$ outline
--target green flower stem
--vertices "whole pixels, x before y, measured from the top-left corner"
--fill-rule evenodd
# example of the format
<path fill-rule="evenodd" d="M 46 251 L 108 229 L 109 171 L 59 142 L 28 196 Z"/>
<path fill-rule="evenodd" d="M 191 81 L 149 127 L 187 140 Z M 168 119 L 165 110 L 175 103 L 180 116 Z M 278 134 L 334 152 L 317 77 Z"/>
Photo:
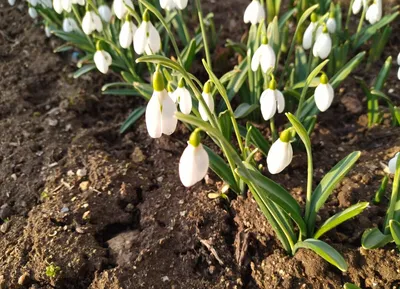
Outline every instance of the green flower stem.
<path fill-rule="evenodd" d="M 201 5 L 200 0 L 196 0 L 196 6 L 198 11 L 198 15 L 201 29 L 204 46 L 207 62 L 211 70 L 212 68 L 212 63 L 209 46 L 208 43 L 207 36 L 204 23 L 203 14 L 201 7 Z"/>
<path fill-rule="evenodd" d="M 352 11 L 352 7 L 355 0 L 351 0 L 350 5 L 348 11 L 346 22 L 345 26 L 345 30 L 348 30 L 348 28 L 350 21 Z"/>
<path fill-rule="evenodd" d="M 311 149 L 310 147 L 306 146 L 307 156 L 308 169 L 307 170 L 307 184 L 306 203 L 306 210 L 305 215 L 306 217 L 310 215 L 310 210 L 312 193 L 313 179 L 313 161 Z M 308 231 L 312 231 L 309 227 L 308 230 Z"/>
<path fill-rule="evenodd" d="M 271 130 L 272 142 L 275 142 L 277 140 L 278 136 L 276 129 L 274 117 L 273 116 L 270 120 L 270 128 Z"/>
<path fill-rule="evenodd" d="M 186 46 L 189 42 L 190 43 L 191 38 L 185 21 L 184 22 L 182 11 L 178 9 L 177 14 L 183 26 L 183 31 L 185 36 L 186 42 Z"/>
<path fill-rule="evenodd" d="M 367 9 L 367 7 L 363 7 L 363 10 L 359 23 L 356 33 L 356 37 L 354 43 L 357 43 L 360 36 L 360 32 L 362 28 L 366 15 Z"/>
<path fill-rule="evenodd" d="M 389 234 L 390 233 L 389 222 L 393 219 L 395 218 L 396 205 L 398 201 L 399 198 L 398 193 L 399 195 L 400 177 L 400 157 L 398 157 L 396 164 L 395 176 L 394 176 L 392 192 L 389 209 L 388 208 L 387 214 L 385 220 L 385 225 L 384 230 L 385 234 Z M 398 221 L 400 220 L 395 220 Z"/>
<path fill-rule="evenodd" d="M 138 13 L 137 14 L 136 10 L 133 9 L 127 5 L 126 6 L 126 7 L 128 11 L 135 19 L 139 27 L 140 23 L 141 25 L 142 19 Z"/>

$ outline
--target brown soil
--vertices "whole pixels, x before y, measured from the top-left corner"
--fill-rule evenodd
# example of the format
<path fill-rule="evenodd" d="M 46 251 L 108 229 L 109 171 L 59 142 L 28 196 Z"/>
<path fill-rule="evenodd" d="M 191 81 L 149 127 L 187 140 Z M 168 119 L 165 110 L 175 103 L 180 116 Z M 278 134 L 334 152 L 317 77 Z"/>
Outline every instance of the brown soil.
<path fill-rule="evenodd" d="M 208 193 L 216 190 L 216 177 L 211 174 L 208 182 L 186 190 L 180 183 L 177 174 L 179 157 L 184 147 L 188 133 L 183 127 L 171 137 L 152 140 L 148 136 L 142 119 L 131 132 L 123 136 L 118 134 L 118 126 L 141 100 L 125 97 L 104 97 L 99 91 L 101 84 L 108 81 L 96 73 L 74 80 L 71 76 L 74 69 L 69 55 L 54 55 L 51 50 L 61 43 L 54 39 L 47 39 L 39 25 L 33 26 L 25 10 L 10 7 L 3 1 L 0 5 L 0 150 L 0 216 L 1 220 L 0 247 L 0 288 L 247 288 L 340 288 L 346 282 L 353 282 L 365 288 L 394 288 L 400 285 L 400 260 L 397 250 L 389 245 L 383 249 L 367 251 L 360 249 L 360 237 L 365 229 L 382 223 L 388 199 L 379 206 L 371 205 L 362 215 L 330 232 L 324 239 L 342 252 L 349 263 L 349 272 L 342 273 L 309 251 L 301 250 L 292 258 L 286 254 L 251 197 L 239 197 L 230 203 L 206 198 Z M 313 137 L 315 176 L 315 183 L 340 159 L 354 150 L 362 151 L 361 159 L 336 190 L 320 214 L 320 221 L 358 201 L 370 201 L 380 184 L 383 164 L 400 149 L 400 129 L 385 124 L 371 129 L 366 128 L 365 100 L 359 87 L 350 80 L 341 88 L 333 108 L 321 115 Z M 306 173 L 305 153 L 298 152 L 289 169 L 275 178 L 292 192 L 299 201 L 303 202 Z M 236 29 L 247 1 L 224 4 L 220 1 L 209 1 L 218 21 L 225 24 L 225 35 L 241 35 Z M 387 86 L 395 91 L 389 95 L 400 104 L 400 86 L 394 69 Z M 397 55 L 399 40 L 395 35 L 386 50 L 387 54 Z M 51 266 L 61 269 L 54 278 L 47 277 L 45 270 Z M 229 8 L 233 16 L 229 19 L 221 16 Z M 359 71 L 369 82 L 369 72 Z M 392 34 L 399 32 L 398 22 Z"/>

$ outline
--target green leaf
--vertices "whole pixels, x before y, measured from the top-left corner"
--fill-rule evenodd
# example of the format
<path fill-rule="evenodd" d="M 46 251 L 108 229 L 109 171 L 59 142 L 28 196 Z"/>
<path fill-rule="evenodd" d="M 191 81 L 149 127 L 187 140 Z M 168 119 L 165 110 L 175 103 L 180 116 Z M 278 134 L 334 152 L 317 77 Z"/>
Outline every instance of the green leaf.
<path fill-rule="evenodd" d="M 376 90 L 382 90 L 383 87 L 390 72 L 390 70 L 392 66 L 392 58 L 390 55 L 386 60 L 383 66 L 378 75 L 374 85 L 373 88 Z"/>
<path fill-rule="evenodd" d="M 141 95 L 137 90 L 133 89 L 108 89 L 104 91 L 103 90 L 102 94 L 107 95 L 125 96 L 141 96 Z"/>
<path fill-rule="evenodd" d="M 307 78 L 308 71 L 307 56 L 304 50 L 301 46 L 297 46 L 295 52 L 295 81 L 297 82 L 301 82 L 305 83 L 305 79 Z M 296 89 L 296 84 L 293 88 L 292 86 L 291 89 Z M 305 85 L 303 85 L 297 88 L 301 88 Z"/>
<path fill-rule="evenodd" d="M 130 128 L 145 112 L 146 108 L 144 107 L 140 107 L 138 108 L 137 108 L 133 111 L 122 125 L 120 129 L 120 133 L 122 134 L 126 132 L 126 130 Z"/>
<path fill-rule="evenodd" d="M 247 103 L 241 103 L 236 109 L 234 113 L 235 118 L 238 119 L 246 117 L 248 115 L 256 109 L 259 108 L 259 105 L 255 104 L 251 105 Z"/>
<path fill-rule="evenodd" d="M 228 39 L 226 42 L 225 46 L 228 48 L 232 48 L 235 52 L 239 54 L 244 58 L 246 57 L 247 49 L 246 45 L 242 43 L 231 41 L 233 40 Z"/>
<path fill-rule="evenodd" d="M 316 77 L 312 79 L 310 83 L 308 83 L 308 87 L 317 87 L 320 83 L 320 78 L 318 77 Z M 303 88 L 307 83 L 306 81 L 302 81 L 298 83 L 297 83 L 290 88 L 295 89 Z"/>
<path fill-rule="evenodd" d="M 196 44 L 196 40 L 194 39 L 192 39 L 190 43 L 184 50 L 182 53 L 182 59 L 184 66 L 185 69 L 189 71 L 191 67 L 196 54 L 197 45 Z"/>
<path fill-rule="evenodd" d="M 397 246 L 400 246 L 400 223 L 397 221 L 393 219 L 389 221 L 389 225 L 391 234 Z"/>
<path fill-rule="evenodd" d="M 238 174 L 245 182 L 254 186 L 265 192 L 266 196 L 270 199 L 285 211 L 296 223 L 299 227 L 302 234 L 306 234 L 306 225 L 304 221 L 301 216 L 301 210 L 299 205 L 293 197 L 282 187 L 278 184 L 263 175 L 259 172 L 254 169 L 250 164 L 244 163 L 246 169 L 240 168 L 236 169 Z"/>
<path fill-rule="evenodd" d="M 351 283 L 345 283 L 344 285 L 344 289 L 361 289 L 361 288 Z"/>
<path fill-rule="evenodd" d="M 258 129 L 250 123 L 248 121 L 247 126 L 247 131 L 250 131 L 249 134 L 249 138 L 251 143 L 257 148 L 266 156 L 268 155 L 268 152 L 270 148 L 270 144 L 269 143 Z M 250 130 L 251 127 L 251 131 Z"/>
<path fill-rule="evenodd" d="M 315 233 L 314 238 L 318 239 L 324 234 L 330 230 L 336 227 L 342 223 L 360 214 L 364 209 L 368 207 L 369 203 L 367 202 L 363 202 L 354 205 L 348 208 L 343 211 L 338 213 L 331 217 L 322 224 L 319 230 Z"/>
<path fill-rule="evenodd" d="M 280 18 L 278 22 L 279 29 L 281 32 L 281 30 L 287 21 L 291 18 L 296 11 L 297 13 L 297 8 L 295 7 L 283 14 Z"/>
<path fill-rule="evenodd" d="M 54 53 L 58 53 L 65 52 L 71 50 L 75 49 L 74 48 L 73 46 L 67 44 L 63 44 L 65 45 L 62 45 L 53 50 Z"/>
<path fill-rule="evenodd" d="M 112 87 L 132 87 L 132 84 L 124 82 L 115 82 L 113 83 L 109 83 L 104 85 L 101 89 L 102 91 L 106 91 L 108 89 Z"/>
<path fill-rule="evenodd" d="M 89 42 L 88 38 L 83 34 L 72 32 L 73 33 L 68 33 L 61 30 L 52 30 L 53 33 L 58 37 L 62 39 L 67 42 L 71 43 L 80 49 L 87 52 L 92 53 L 92 54 L 96 52 L 96 50 L 94 46 L 91 42 Z"/>
<path fill-rule="evenodd" d="M 88 64 L 86 65 L 85 65 L 80 68 L 73 74 L 73 78 L 78 78 L 83 75 L 95 69 L 96 69 L 96 68 L 95 64 Z"/>
<path fill-rule="evenodd" d="M 231 171 L 229 166 L 220 156 L 215 153 L 208 147 L 204 145 L 203 146 L 206 151 L 207 151 L 210 161 L 210 168 L 225 182 L 226 182 L 235 193 L 240 194 L 240 190 Z"/>
<path fill-rule="evenodd" d="M 323 178 L 317 187 L 314 191 L 311 198 L 310 211 L 310 215 L 306 217 L 306 221 L 311 231 L 314 229 L 316 215 L 319 210 L 325 203 L 328 198 L 337 185 L 351 169 L 362 153 L 357 151 L 350 154 L 334 166 Z"/>
<path fill-rule="evenodd" d="M 392 241 L 393 241 L 393 239 L 391 235 L 385 235 L 377 228 L 372 228 L 374 229 L 369 229 L 364 232 L 362 236 L 361 243 L 363 248 L 366 249 L 374 249 L 379 248 L 384 246 L 388 243 Z"/>
<path fill-rule="evenodd" d="M 271 46 L 277 55 L 280 50 L 280 42 L 281 44 L 280 37 L 280 32 L 278 26 L 278 21 L 277 17 L 274 17 L 272 21 L 268 24 L 267 31 L 268 42 Z"/>
<path fill-rule="evenodd" d="M 346 273 L 348 266 L 346 262 L 340 253 L 330 245 L 322 241 L 314 239 L 306 239 L 295 244 L 295 252 L 300 248 L 310 249 L 327 261 L 338 268 L 338 269 Z"/>
<path fill-rule="evenodd" d="M 224 110 L 226 111 L 220 113 L 218 117 L 218 119 L 221 129 L 221 131 L 225 138 L 230 142 L 231 142 L 231 140 L 233 129 L 232 125 L 230 112 L 228 110 Z"/>
<path fill-rule="evenodd" d="M 311 143 L 310 139 L 306 130 L 299 120 L 292 114 L 291 113 L 287 113 L 286 115 L 292 125 L 301 139 L 305 146 L 307 151 L 311 152 Z"/>
<path fill-rule="evenodd" d="M 134 82 L 133 85 L 136 90 L 147 100 L 151 100 L 150 99 L 153 93 L 153 89 L 152 85 L 148 84 L 149 83 Z"/>
<path fill-rule="evenodd" d="M 132 74 L 126 71 L 122 71 L 121 74 L 122 78 L 128 83 L 132 83 L 131 84 L 135 81 L 135 78 L 131 75 Z"/>

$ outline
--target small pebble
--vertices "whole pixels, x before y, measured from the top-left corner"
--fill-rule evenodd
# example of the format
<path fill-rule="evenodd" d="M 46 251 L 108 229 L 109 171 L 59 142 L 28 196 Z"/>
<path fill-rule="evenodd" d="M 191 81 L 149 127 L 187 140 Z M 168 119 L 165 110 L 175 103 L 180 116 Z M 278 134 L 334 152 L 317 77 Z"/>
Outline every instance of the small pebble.
<path fill-rule="evenodd" d="M 62 213 L 66 213 L 69 212 L 69 208 L 64 206 L 61 210 L 60 212 Z"/>
<path fill-rule="evenodd" d="M 86 176 L 87 172 L 86 169 L 78 169 L 76 173 L 76 174 L 78 177 L 82 177 Z"/>
<path fill-rule="evenodd" d="M 161 278 L 163 283 L 164 282 L 170 281 L 170 280 L 168 276 L 164 276 Z"/>
<path fill-rule="evenodd" d="M 90 211 L 87 211 L 83 214 L 82 219 L 84 220 L 88 220 L 90 217 Z"/>
<path fill-rule="evenodd" d="M 161 183 L 163 180 L 164 179 L 163 176 L 161 176 L 156 179 L 158 183 L 159 181 Z"/>
<path fill-rule="evenodd" d="M 48 125 L 54 127 L 58 125 L 58 120 L 56 119 L 47 119 L 47 121 Z"/>
<path fill-rule="evenodd" d="M 75 173 L 71 170 L 70 169 L 67 173 L 67 176 L 71 177 L 75 175 Z"/>
<path fill-rule="evenodd" d="M 11 175 L 11 177 L 15 182 L 17 179 L 17 175 L 15 173 Z"/>
<path fill-rule="evenodd" d="M 3 204 L 0 208 L 0 219 L 4 220 L 11 216 L 12 211 L 11 210 L 10 206 L 7 204 Z"/>
<path fill-rule="evenodd" d="M 83 192 L 88 190 L 89 186 L 89 181 L 83 181 L 85 182 L 81 182 L 79 186 L 81 191 L 83 191 Z"/>
<path fill-rule="evenodd" d="M 11 225 L 11 222 L 10 221 L 3 223 L 0 227 L 0 232 L 2 232 L 4 234 L 8 231 Z"/>
<path fill-rule="evenodd" d="M 24 274 L 19 277 L 18 282 L 19 285 L 26 285 L 29 281 L 29 275 L 26 271 Z"/>

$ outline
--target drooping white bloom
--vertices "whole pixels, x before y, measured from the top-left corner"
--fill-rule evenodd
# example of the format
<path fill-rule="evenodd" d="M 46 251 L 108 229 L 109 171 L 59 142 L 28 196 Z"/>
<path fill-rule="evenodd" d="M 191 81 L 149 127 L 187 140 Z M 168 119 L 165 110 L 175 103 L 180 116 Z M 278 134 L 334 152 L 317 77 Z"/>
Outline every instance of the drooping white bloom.
<path fill-rule="evenodd" d="M 175 131 L 177 124 L 177 118 L 174 116 L 177 110 L 176 106 L 174 102 L 170 97 L 164 87 L 163 77 L 161 73 L 157 70 L 154 74 L 153 81 L 153 85 L 154 91 L 152 96 L 146 107 L 145 120 L 146 118 L 146 126 L 150 137 L 154 138 L 158 138 L 162 136 L 162 134 L 171 135 Z"/>
<path fill-rule="evenodd" d="M 176 5 L 178 9 L 182 10 L 186 8 L 188 4 L 188 0 L 174 0 L 175 4 Z"/>
<path fill-rule="evenodd" d="M 32 7 L 36 7 L 37 3 L 38 5 L 38 0 L 27 0 L 27 1 Z"/>
<path fill-rule="evenodd" d="M 379 21 L 382 17 L 382 0 L 375 0 L 373 4 L 369 6 L 367 11 L 366 14 L 366 20 L 367 20 L 371 23 L 369 24 L 374 24 Z"/>
<path fill-rule="evenodd" d="M 74 19 L 70 17 L 66 17 L 68 18 L 64 18 L 63 23 L 63 31 L 69 33 L 75 31 L 79 31 L 79 29 L 78 25 Z"/>
<path fill-rule="evenodd" d="M 110 54 L 106 51 L 102 50 L 97 50 L 95 54 L 94 55 L 94 61 L 97 68 L 101 73 L 106 74 L 108 71 L 109 67 L 112 63 L 112 59 Z"/>
<path fill-rule="evenodd" d="M 187 146 L 184 151 L 180 159 L 179 166 L 179 174 L 182 184 L 186 187 L 192 186 L 203 179 L 207 173 L 209 165 L 209 158 L 207 153 L 201 143 L 198 143 L 196 147 L 189 141 Z"/>
<path fill-rule="evenodd" d="M 316 39 L 317 35 L 314 36 L 314 35 L 315 32 L 318 27 L 318 23 L 317 22 L 318 18 L 317 14 L 313 13 L 312 13 L 311 17 L 311 21 L 309 25 L 306 29 L 303 35 L 302 45 L 305 50 L 307 50 L 311 48 L 313 43 L 313 36 Z"/>
<path fill-rule="evenodd" d="M 275 68 L 276 57 L 275 53 L 271 46 L 269 45 L 266 37 L 264 37 L 263 40 L 262 44 L 255 52 L 252 58 L 251 64 L 251 68 L 254 72 L 257 71 L 260 66 L 262 70 L 265 74 L 270 68 Z"/>
<path fill-rule="evenodd" d="M 72 0 L 73 5 L 74 4 L 78 4 L 82 6 L 86 5 L 85 4 L 85 0 Z"/>
<path fill-rule="evenodd" d="M 134 6 L 131 0 L 114 0 L 113 4 L 113 8 L 114 12 L 118 19 L 122 20 L 126 15 L 128 11 L 129 10 L 125 7 L 128 6 L 133 9 L 134 9 Z"/>
<path fill-rule="evenodd" d="M 51 36 L 51 30 L 49 26 L 47 24 L 45 27 L 45 33 L 46 37 L 50 38 Z"/>
<path fill-rule="evenodd" d="M 188 0 L 160 0 L 160 4 L 161 8 L 166 10 L 169 11 L 173 10 L 174 9 L 178 9 L 182 10 L 186 8 L 188 3 Z"/>
<path fill-rule="evenodd" d="M 397 57 L 397 63 L 400 67 L 400 56 L 400 52 Z M 397 77 L 400 81 L 400 68 L 399 66 Z"/>
<path fill-rule="evenodd" d="M 397 76 L 400 81 L 400 67 L 399 67 Z"/>
<path fill-rule="evenodd" d="M 210 82 L 208 82 L 204 85 L 204 89 L 202 95 L 204 101 L 212 114 L 214 113 L 215 107 L 214 100 L 211 94 L 211 86 Z M 206 109 L 202 104 L 203 103 L 199 102 L 199 107 L 198 109 L 201 117 L 204 121 L 208 121 L 209 119 L 207 114 Z"/>
<path fill-rule="evenodd" d="M 17 0 L 8 0 L 8 2 L 10 6 L 14 6 L 16 1 Z"/>
<path fill-rule="evenodd" d="M 177 89 L 171 94 L 171 97 L 175 103 L 179 103 L 179 107 L 181 112 L 187 115 L 191 113 L 192 107 L 192 98 L 188 89 L 184 87 L 184 85 L 180 82 Z"/>
<path fill-rule="evenodd" d="M 358 14 L 361 10 L 362 7 L 366 8 L 367 4 L 367 0 L 356 0 L 353 2 L 352 9 L 353 14 Z"/>
<path fill-rule="evenodd" d="M 82 21 L 82 30 L 83 30 L 85 34 L 89 35 L 90 34 L 94 31 L 96 30 L 96 31 L 100 32 L 104 29 L 103 28 L 102 22 L 99 16 L 93 11 L 87 11 Z"/>
<path fill-rule="evenodd" d="M 326 111 L 331 105 L 334 97 L 334 92 L 333 87 L 329 84 L 327 76 L 323 74 L 320 79 L 320 84 L 316 87 L 314 95 L 316 105 L 317 105 L 318 109 L 322 112 Z"/>
<path fill-rule="evenodd" d="M 61 14 L 63 11 L 62 0 L 53 0 L 53 6 L 55 11 L 59 14 Z"/>
<path fill-rule="evenodd" d="M 43 7 L 47 8 L 52 9 L 53 5 L 52 7 L 52 1 L 50 0 L 39 0 L 39 2 Z"/>
<path fill-rule="evenodd" d="M 69 13 L 71 12 L 72 8 L 72 0 L 61 0 L 61 2 L 63 10 L 64 10 Z"/>
<path fill-rule="evenodd" d="M 32 19 L 36 19 L 38 16 L 38 14 L 35 8 L 31 7 L 29 7 L 28 12 L 28 13 Z"/>
<path fill-rule="evenodd" d="M 333 34 L 334 32 L 335 34 L 337 26 L 335 18 L 331 17 L 329 17 L 326 23 L 326 25 L 328 29 L 329 33 Z"/>
<path fill-rule="evenodd" d="M 313 47 L 313 53 L 314 57 L 318 57 L 322 59 L 324 59 L 328 57 L 331 51 L 332 47 L 332 41 L 330 35 L 329 35 L 327 27 L 324 27 L 324 28 L 321 34 L 317 36 L 315 43 Z"/>
<path fill-rule="evenodd" d="M 394 174 L 396 170 L 396 166 L 398 158 L 399 158 L 400 152 L 396 154 L 395 157 L 390 160 L 388 164 L 390 174 Z"/>
<path fill-rule="evenodd" d="M 111 11 L 110 7 L 107 5 L 101 5 L 98 9 L 98 11 L 100 16 L 103 20 L 104 21 L 108 23 L 110 22 L 112 14 Z"/>
<path fill-rule="evenodd" d="M 122 47 L 126 49 L 130 47 L 132 45 L 133 41 L 133 37 L 136 32 L 137 28 L 136 25 L 134 25 L 132 21 L 125 21 L 121 28 L 121 30 L 119 36 L 119 42 L 121 46 Z"/>
<path fill-rule="evenodd" d="M 252 22 L 250 23 L 254 25 L 259 23 L 263 20 L 265 19 L 265 12 L 264 8 L 258 0 L 253 0 L 247 7 L 244 14 L 244 22 L 247 23 Z"/>
<path fill-rule="evenodd" d="M 291 163 L 293 156 L 293 152 L 292 147 L 290 141 L 290 132 L 285 131 L 281 134 L 280 138 L 273 143 L 268 153 L 267 160 L 267 165 L 268 169 L 271 174 L 277 174 L 281 172 Z"/>
<path fill-rule="evenodd" d="M 145 12 L 143 16 L 143 20 L 141 24 L 137 30 L 134 36 L 134 49 L 136 53 L 140 55 L 144 53 L 144 52 L 149 55 L 154 54 L 160 51 L 161 47 L 161 39 L 159 34 L 157 30 L 150 21 L 149 17 L 148 12 Z"/>
<path fill-rule="evenodd" d="M 285 105 L 285 100 L 283 95 L 280 91 L 276 89 L 276 83 L 273 79 L 270 83 L 269 88 L 265 90 L 262 94 L 260 98 L 260 106 L 263 118 L 267 121 L 273 117 L 277 110 L 280 114 L 284 111 Z"/>

